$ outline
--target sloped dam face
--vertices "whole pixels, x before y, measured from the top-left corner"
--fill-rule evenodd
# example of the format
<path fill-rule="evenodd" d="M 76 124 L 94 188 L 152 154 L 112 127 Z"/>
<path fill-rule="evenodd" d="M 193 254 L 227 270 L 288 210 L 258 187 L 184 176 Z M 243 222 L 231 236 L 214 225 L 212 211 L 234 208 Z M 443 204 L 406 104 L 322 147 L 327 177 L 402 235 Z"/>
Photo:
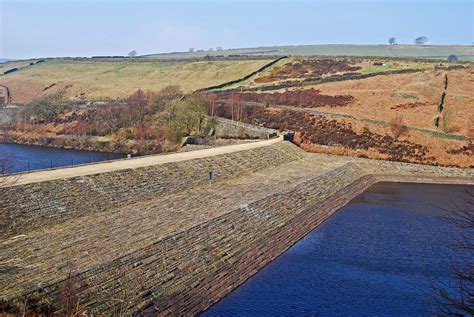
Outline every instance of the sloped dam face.
<path fill-rule="evenodd" d="M 316 316 L 342 316 L 383 315 L 402 316 L 425 315 L 435 312 L 434 304 L 437 300 L 433 288 L 437 289 L 443 285 L 450 285 L 454 294 L 459 290 L 451 268 L 457 264 L 474 263 L 473 253 L 464 252 L 458 247 L 459 229 L 443 217 L 451 217 L 445 209 L 462 206 L 474 211 L 473 204 L 465 199 L 467 195 L 474 195 L 474 186 L 395 183 L 376 183 L 303 239 L 218 303 L 200 316 Z M 472 230 L 464 232 L 472 242 L 474 238 Z"/>
<path fill-rule="evenodd" d="M 191 152 L 147 157 L 23 174 L 18 178 L 0 178 L 0 241 L 2 245 L 0 275 L 0 298 L 15 302 L 44 285 L 44 297 L 57 303 L 69 281 L 71 269 L 78 273 L 73 277 L 81 283 L 77 290 L 82 299 L 80 304 L 99 315 L 114 315 L 117 304 L 109 299 L 127 295 L 128 314 L 179 316 L 197 315 L 223 298 L 223 302 L 205 314 L 245 315 L 252 314 L 295 315 L 306 311 L 348 314 L 375 313 L 375 309 L 410 308 L 405 302 L 421 303 L 422 288 L 418 289 L 417 278 L 448 275 L 450 258 L 438 241 L 447 241 L 449 230 L 429 206 L 448 201 L 458 187 L 449 187 L 400 185 L 388 193 L 372 189 L 339 212 L 349 201 L 379 181 L 403 181 L 451 184 L 474 184 L 474 170 L 439 167 L 307 153 L 288 142 L 277 139 Z M 315 232 L 289 251 L 284 252 L 316 228 Z M 116 284 L 128 285 L 126 292 Z M 212 183 L 207 179 L 211 170 L 213 176 Z M 277 269 L 282 260 L 286 269 Z M 418 312 L 425 304 L 412 308 Z M 263 279 L 263 284 L 253 285 Z M 238 290 L 225 298 L 234 289 Z"/>

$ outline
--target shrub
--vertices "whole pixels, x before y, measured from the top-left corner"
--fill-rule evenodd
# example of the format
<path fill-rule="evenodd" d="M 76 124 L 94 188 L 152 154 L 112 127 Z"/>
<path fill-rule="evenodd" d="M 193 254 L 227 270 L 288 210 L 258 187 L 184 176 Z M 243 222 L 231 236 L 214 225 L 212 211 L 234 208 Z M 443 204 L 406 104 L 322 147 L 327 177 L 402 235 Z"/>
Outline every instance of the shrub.
<path fill-rule="evenodd" d="M 66 102 L 62 93 L 46 96 L 38 99 L 34 101 L 28 105 L 28 110 L 31 118 L 32 117 L 35 122 L 46 123 L 51 122 L 61 113 L 67 110 L 68 106 L 67 102 Z"/>
<path fill-rule="evenodd" d="M 403 124 L 403 120 L 402 116 L 398 115 L 397 116 L 391 119 L 389 123 L 389 127 L 393 137 L 396 139 L 398 138 L 407 131 L 407 127 Z"/>
<path fill-rule="evenodd" d="M 458 61 L 458 57 L 456 55 L 452 54 L 450 55 L 449 55 L 447 59 L 449 63 L 450 62 L 456 62 Z"/>
<path fill-rule="evenodd" d="M 127 143 L 127 133 L 126 129 L 120 129 L 120 130 L 112 135 L 112 139 L 111 141 L 112 145 L 116 148 L 120 148 L 125 146 Z"/>

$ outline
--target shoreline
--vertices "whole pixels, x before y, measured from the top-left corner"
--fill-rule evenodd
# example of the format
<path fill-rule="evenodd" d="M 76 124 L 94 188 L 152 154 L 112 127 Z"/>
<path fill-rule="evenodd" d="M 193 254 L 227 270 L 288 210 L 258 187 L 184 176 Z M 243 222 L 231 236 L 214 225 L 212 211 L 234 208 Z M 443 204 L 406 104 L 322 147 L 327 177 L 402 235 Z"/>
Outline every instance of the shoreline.
<path fill-rule="evenodd" d="M 68 139 L 69 138 L 60 137 L 52 138 L 53 142 L 41 141 L 33 142 L 31 141 L 23 140 L 19 138 L 8 138 L 0 136 L 0 143 L 11 144 L 34 146 L 70 150 L 105 153 L 118 154 L 122 154 L 126 155 L 131 153 L 137 155 L 141 155 L 136 153 L 130 148 L 115 148 L 113 151 L 109 144 L 112 141 L 83 141 L 72 138 Z M 83 143 L 87 142 L 88 145 L 77 144 L 76 142 Z M 66 143 L 71 142 L 70 145 Z"/>

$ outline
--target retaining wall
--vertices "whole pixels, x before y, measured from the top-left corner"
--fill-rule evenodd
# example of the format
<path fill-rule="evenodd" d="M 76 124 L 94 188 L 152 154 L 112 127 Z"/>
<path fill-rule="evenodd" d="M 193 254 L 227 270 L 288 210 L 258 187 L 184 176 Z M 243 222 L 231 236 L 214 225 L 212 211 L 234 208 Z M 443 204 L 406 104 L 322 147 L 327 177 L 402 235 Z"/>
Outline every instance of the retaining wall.
<path fill-rule="evenodd" d="M 213 118 L 217 121 L 218 125 L 216 128 L 216 136 L 219 138 L 250 138 L 267 139 L 278 134 L 278 131 L 273 129 L 262 127 L 224 118 L 218 117 Z"/>

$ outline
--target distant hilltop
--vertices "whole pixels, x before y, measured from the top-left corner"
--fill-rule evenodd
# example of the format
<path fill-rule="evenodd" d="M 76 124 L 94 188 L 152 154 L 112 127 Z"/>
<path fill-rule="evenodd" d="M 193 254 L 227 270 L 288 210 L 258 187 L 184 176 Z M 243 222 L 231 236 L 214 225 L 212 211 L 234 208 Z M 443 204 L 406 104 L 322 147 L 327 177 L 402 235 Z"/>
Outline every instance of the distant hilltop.
<path fill-rule="evenodd" d="M 314 55 L 331 56 L 365 56 L 388 57 L 407 57 L 418 58 L 445 59 L 450 55 L 456 55 L 462 61 L 474 61 L 474 45 L 406 45 L 402 44 L 390 45 L 365 45 L 343 44 L 325 44 L 323 45 L 303 45 L 281 46 L 269 46 L 249 48 L 227 49 L 207 49 L 209 50 L 192 49 L 188 52 L 178 52 L 154 54 L 142 55 L 148 57 L 171 58 L 186 58 L 210 56 L 251 55 L 287 55 L 310 56 Z"/>

